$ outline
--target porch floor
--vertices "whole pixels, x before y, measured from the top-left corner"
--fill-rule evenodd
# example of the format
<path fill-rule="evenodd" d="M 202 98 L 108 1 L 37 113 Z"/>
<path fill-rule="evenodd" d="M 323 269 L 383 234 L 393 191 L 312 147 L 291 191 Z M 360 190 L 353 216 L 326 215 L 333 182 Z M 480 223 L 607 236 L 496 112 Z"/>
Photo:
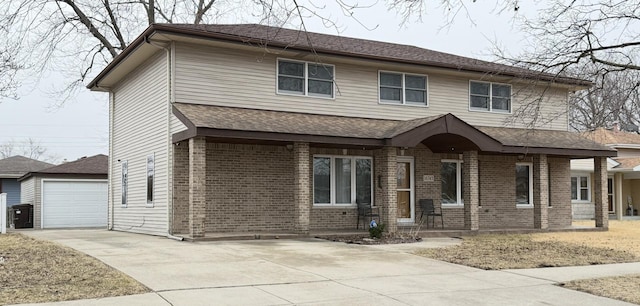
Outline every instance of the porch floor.
<path fill-rule="evenodd" d="M 460 229 L 426 229 L 422 228 L 418 230 L 412 226 L 399 226 L 397 233 L 400 234 L 415 235 L 422 238 L 445 237 L 455 237 L 470 236 L 482 234 L 521 234 L 551 232 L 576 232 L 605 231 L 604 229 L 591 226 L 570 226 L 562 228 L 545 229 L 545 230 L 525 228 L 482 229 L 475 231 Z M 206 233 L 204 237 L 195 239 L 184 235 L 178 235 L 189 241 L 211 241 L 234 240 L 284 239 L 308 238 L 313 237 L 334 237 L 359 235 L 368 236 L 368 230 L 358 229 L 344 229 L 340 230 L 312 230 L 308 235 L 289 232 L 279 232 L 275 231 L 259 232 L 236 232 Z"/>

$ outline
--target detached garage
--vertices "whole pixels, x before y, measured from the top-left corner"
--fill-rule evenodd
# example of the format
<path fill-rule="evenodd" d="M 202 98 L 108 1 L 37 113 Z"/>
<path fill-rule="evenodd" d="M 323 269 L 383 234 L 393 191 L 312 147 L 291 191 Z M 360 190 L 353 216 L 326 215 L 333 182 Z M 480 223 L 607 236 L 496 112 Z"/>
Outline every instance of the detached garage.
<path fill-rule="evenodd" d="M 108 197 L 107 180 L 108 158 L 104 155 L 97 155 L 91 157 L 87 157 L 35 172 L 30 172 L 19 179 L 21 186 L 21 202 L 32 204 L 34 208 L 34 228 L 67 228 L 90 227 L 107 227 L 107 215 Z"/>

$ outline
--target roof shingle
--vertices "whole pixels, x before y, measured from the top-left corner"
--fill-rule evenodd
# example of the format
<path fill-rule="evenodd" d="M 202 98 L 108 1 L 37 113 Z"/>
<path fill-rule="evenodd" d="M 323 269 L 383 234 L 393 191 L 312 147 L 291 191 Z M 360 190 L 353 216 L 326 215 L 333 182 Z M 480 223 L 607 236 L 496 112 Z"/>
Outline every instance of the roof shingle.
<path fill-rule="evenodd" d="M 13 177 L 17 178 L 27 173 L 32 171 L 36 171 L 53 166 L 55 165 L 49 163 L 29 158 L 22 156 L 13 156 L 0 160 L 0 177 Z"/>

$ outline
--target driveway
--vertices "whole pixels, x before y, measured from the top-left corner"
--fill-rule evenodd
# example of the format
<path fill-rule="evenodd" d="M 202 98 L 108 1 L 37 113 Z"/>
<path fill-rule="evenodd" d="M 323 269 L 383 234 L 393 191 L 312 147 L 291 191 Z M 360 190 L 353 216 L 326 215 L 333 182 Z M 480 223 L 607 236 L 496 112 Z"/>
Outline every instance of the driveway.
<path fill-rule="evenodd" d="M 449 239 L 436 239 L 409 246 L 368 246 L 352 245 L 315 239 L 202 242 L 181 242 L 161 237 L 100 230 L 47 230 L 23 232 L 31 236 L 61 243 L 93 256 L 131 276 L 153 290 L 153 293 L 134 296 L 56 303 L 51 305 L 134 305 L 358 305 L 602 305 L 631 305 L 625 303 L 561 288 L 553 285 L 551 280 L 504 271 L 486 271 L 429 259 L 410 254 L 411 249 L 438 244 L 456 243 Z"/>

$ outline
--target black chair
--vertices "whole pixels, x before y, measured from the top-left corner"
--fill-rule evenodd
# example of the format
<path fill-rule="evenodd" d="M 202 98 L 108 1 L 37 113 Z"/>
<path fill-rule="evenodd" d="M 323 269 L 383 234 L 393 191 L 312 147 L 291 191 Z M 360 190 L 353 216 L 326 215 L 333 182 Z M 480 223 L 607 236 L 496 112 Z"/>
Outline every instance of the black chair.
<path fill-rule="evenodd" d="M 433 199 L 420 199 L 419 204 L 421 208 L 421 214 L 420 221 L 422 222 L 423 215 L 427 217 L 427 229 L 428 227 L 428 220 L 431 215 L 432 219 L 432 228 L 436 227 L 435 226 L 435 217 L 439 216 L 441 219 L 441 224 L 442 228 L 444 228 L 444 224 L 442 210 L 440 207 L 439 212 L 436 212 L 436 207 L 435 207 Z"/>
<path fill-rule="evenodd" d="M 361 203 L 358 201 L 356 201 L 357 205 L 358 214 L 357 223 L 356 229 L 359 229 L 360 220 L 365 221 L 368 219 L 369 223 L 370 223 L 373 218 L 378 218 L 378 222 L 381 215 L 377 212 L 373 213 L 373 209 L 369 203 Z M 367 228 L 366 227 L 364 223 L 363 225 L 363 229 Z"/>

